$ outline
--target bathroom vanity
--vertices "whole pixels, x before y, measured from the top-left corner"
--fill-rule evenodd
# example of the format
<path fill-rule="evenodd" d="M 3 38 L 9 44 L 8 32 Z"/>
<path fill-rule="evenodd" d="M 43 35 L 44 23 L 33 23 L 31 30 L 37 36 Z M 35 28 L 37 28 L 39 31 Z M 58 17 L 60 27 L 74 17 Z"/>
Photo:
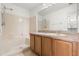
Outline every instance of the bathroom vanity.
<path fill-rule="evenodd" d="M 44 56 L 78 56 L 79 54 L 79 35 L 77 34 L 67 34 L 63 33 L 65 34 L 61 33 L 42 33 L 39 32 L 35 33 L 30 33 L 30 46 L 31 50 L 37 54 L 37 55 Z"/>

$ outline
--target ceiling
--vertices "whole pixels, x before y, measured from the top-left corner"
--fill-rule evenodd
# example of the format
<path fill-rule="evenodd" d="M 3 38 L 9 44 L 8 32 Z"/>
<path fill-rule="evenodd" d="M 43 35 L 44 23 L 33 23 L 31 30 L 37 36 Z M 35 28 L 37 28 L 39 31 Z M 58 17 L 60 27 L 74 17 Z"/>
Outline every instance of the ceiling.
<path fill-rule="evenodd" d="M 42 4 L 40 3 L 13 3 L 16 5 L 26 9 L 32 9 L 37 7 Z"/>
<path fill-rule="evenodd" d="M 41 15 L 45 15 L 52 12 L 53 10 L 53 12 L 57 10 L 61 9 L 65 7 L 68 7 L 69 5 L 70 4 L 58 3 L 54 5 L 52 5 L 52 6 L 42 10 L 38 13 Z"/>
<path fill-rule="evenodd" d="M 57 3 L 55 4 L 54 4 L 51 6 L 47 8 L 40 10 L 39 13 L 41 15 L 45 15 L 49 13 L 51 13 L 51 11 L 55 11 L 65 7 L 69 6 L 69 3 Z M 31 10 L 37 7 L 42 6 L 43 8 L 42 4 L 43 6 L 43 3 L 14 3 L 14 4 L 23 8 Z"/>

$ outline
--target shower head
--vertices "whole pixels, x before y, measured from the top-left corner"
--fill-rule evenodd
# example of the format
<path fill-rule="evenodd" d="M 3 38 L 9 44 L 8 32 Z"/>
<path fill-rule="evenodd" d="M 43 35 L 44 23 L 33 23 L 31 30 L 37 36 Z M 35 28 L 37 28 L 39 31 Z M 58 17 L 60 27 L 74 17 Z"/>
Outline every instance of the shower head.
<path fill-rule="evenodd" d="M 6 10 L 9 10 L 13 11 L 13 9 L 12 8 L 8 8 L 5 6 L 2 7 Z"/>
<path fill-rule="evenodd" d="M 13 8 L 10 8 L 3 4 L 1 4 L 2 8 L 2 10 L 8 10 L 13 11 Z"/>

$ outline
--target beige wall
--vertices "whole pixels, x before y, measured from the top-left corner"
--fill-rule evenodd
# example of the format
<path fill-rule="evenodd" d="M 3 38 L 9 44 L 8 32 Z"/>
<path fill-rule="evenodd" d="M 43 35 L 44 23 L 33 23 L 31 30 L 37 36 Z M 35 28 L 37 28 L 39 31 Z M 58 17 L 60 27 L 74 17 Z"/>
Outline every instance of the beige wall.
<path fill-rule="evenodd" d="M 30 32 L 36 32 L 36 16 L 32 16 L 31 18 L 30 16 Z"/>

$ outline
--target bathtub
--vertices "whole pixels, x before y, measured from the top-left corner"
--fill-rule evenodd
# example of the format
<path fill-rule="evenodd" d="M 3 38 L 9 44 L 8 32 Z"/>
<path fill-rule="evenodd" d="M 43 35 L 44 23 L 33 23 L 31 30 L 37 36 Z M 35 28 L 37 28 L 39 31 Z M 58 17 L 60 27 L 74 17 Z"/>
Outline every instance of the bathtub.
<path fill-rule="evenodd" d="M 29 39 L 27 39 L 19 37 L 18 39 L 18 37 L 7 39 L 4 35 L 0 34 L 0 56 L 8 56 L 16 54 L 20 52 L 24 49 L 30 46 L 26 44 L 25 41 Z"/>

